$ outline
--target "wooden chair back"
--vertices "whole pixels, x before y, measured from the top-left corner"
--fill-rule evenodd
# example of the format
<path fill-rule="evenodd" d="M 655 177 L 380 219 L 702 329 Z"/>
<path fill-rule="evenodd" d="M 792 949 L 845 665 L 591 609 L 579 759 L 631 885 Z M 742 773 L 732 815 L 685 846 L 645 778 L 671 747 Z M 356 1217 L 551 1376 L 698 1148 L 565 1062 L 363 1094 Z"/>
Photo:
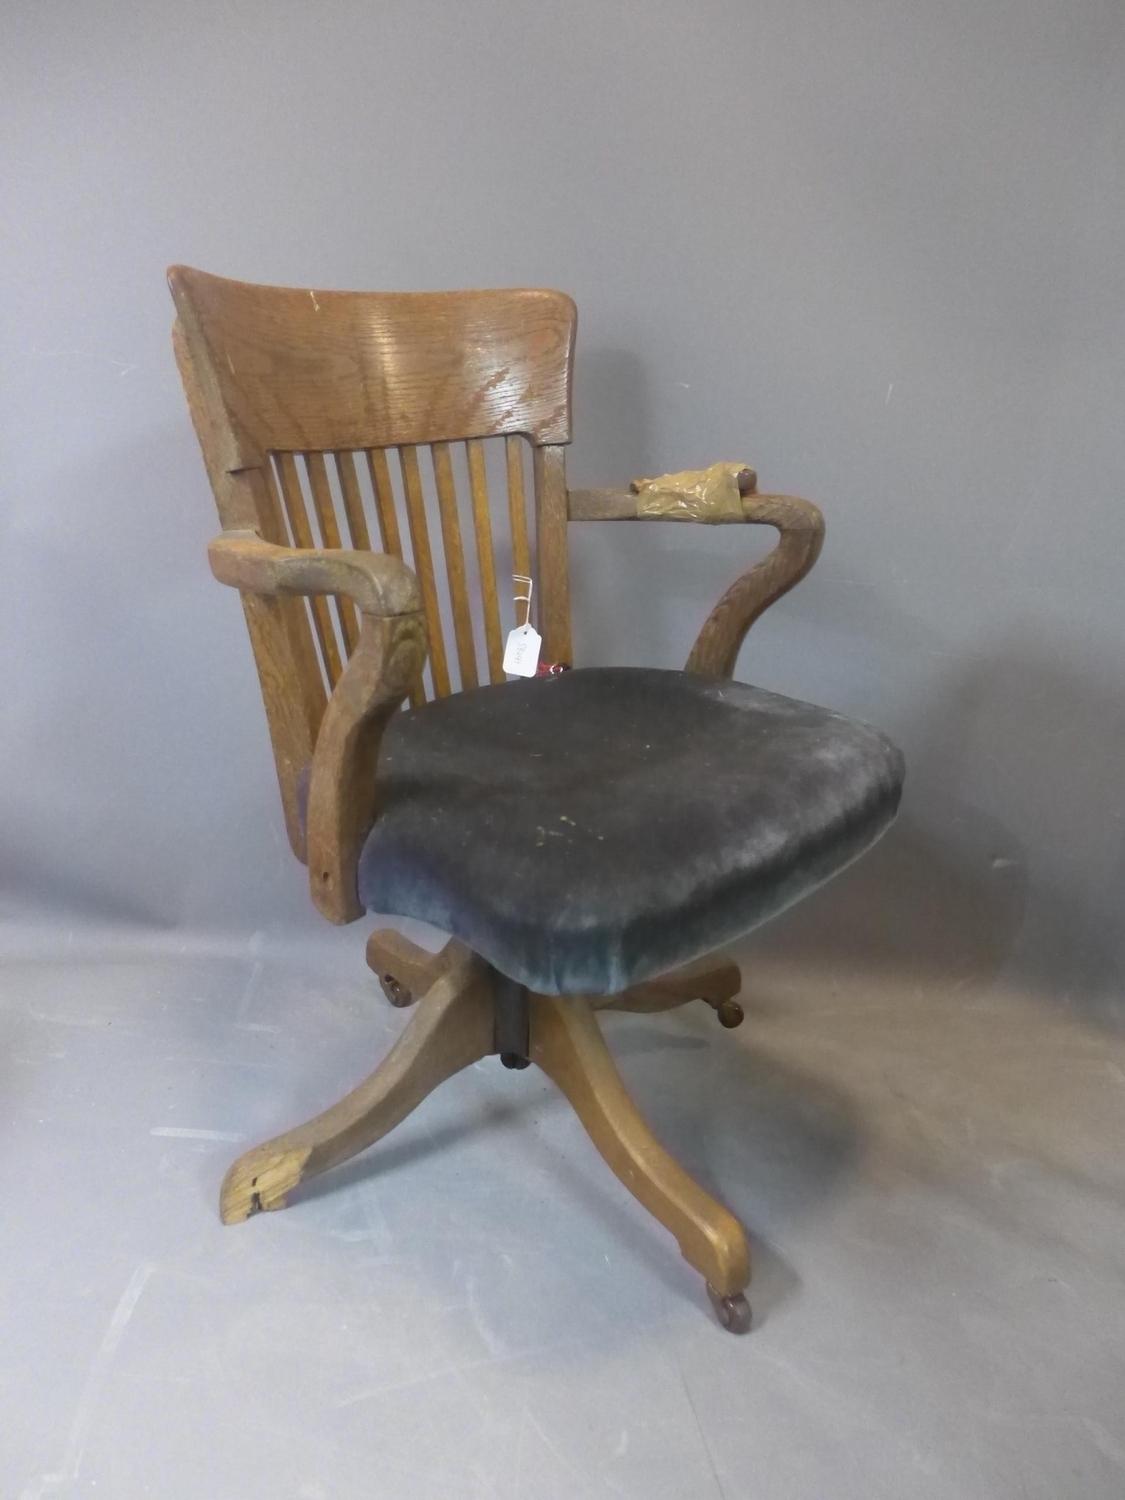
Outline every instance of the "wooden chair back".
<path fill-rule="evenodd" d="M 406 560 L 420 581 L 430 645 L 427 671 L 411 693 L 411 702 L 502 679 L 503 635 L 512 614 L 510 572 L 532 575 L 545 660 L 571 659 L 566 537 L 567 507 L 564 448 L 571 435 L 571 390 L 576 308 L 562 292 L 523 289 L 427 293 L 358 293 L 260 286 L 173 266 L 168 277 L 177 312 L 173 344 L 224 529 L 254 529 L 268 541 L 299 548 L 348 546 L 386 551 Z M 267 710 L 292 844 L 303 858 L 296 778 L 309 762 L 325 704 L 359 635 L 353 604 L 348 600 L 243 598 Z M 490 484 L 506 490 L 506 526 L 490 503 Z M 470 528 L 475 546 L 469 554 L 463 538 Z"/>

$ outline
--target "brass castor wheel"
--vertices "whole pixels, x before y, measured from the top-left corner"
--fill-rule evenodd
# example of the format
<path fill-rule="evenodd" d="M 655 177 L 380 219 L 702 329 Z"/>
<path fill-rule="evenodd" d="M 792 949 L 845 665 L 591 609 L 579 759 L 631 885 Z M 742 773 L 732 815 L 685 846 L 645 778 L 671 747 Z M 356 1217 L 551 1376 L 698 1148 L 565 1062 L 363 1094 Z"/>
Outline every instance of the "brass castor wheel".
<path fill-rule="evenodd" d="M 405 1008 L 414 1003 L 414 997 L 411 991 L 407 989 L 389 972 L 380 976 L 380 982 L 384 995 L 391 1005 L 397 1008 Z"/>
<path fill-rule="evenodd" d="M 720 1324 L 727 1330 L 736 1334 L 745 1334 L 750 1330 L 752 1322 L 752 1312 L 746 1297 L 740 1293 L 725 1295 L 718 1293 L 708 1282 L 707 1290 Z"/>
<path fill-rule="evenodd" d="M 720 1002 L 716 1009 L 717 1017 L 723 1028 L 732 1029 L 740 1025 L 744 1019 L 744 1011 L 740 1004 L 733 1000 L 728 999 Z"/>

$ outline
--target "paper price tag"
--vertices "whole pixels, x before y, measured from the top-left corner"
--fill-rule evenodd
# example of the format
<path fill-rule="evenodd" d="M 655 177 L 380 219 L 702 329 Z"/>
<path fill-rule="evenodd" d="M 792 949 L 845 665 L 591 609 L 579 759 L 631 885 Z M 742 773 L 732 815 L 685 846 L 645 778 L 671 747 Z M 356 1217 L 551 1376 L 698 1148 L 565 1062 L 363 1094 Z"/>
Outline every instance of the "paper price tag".
<path fill-rule="evenodd" d="M 533 678 L 536 674 L 541 644 L 541 636 L 529 623 L 512 630 L 508 636 L 502 665 L 504 673 Z"/>

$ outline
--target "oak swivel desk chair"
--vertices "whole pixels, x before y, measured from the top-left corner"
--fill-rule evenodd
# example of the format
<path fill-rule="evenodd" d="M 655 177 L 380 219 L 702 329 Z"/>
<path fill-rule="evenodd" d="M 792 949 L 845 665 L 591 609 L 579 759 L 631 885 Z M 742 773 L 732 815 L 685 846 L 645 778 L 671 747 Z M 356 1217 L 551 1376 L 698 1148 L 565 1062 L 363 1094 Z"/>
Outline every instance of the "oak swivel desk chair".
<path fill-rule="evenodd" d="M 635 521 L 648 511 L 633 490 L 567 491 L 575 305 L 553 290 L 495 290 L 417 294 L 356 293 L 259 287 L 176 266 L 169 275 L 177 312 L 174 347 L 224 530 L 208 549 L 214 576 L 240 590 L 260 678 L 291 849 L 307 865 L 312 901 L 331 922 L 348 923 L 371 911 L 421 918 L 453 935 L 437 956 L 386 930 L 371 935 L 366 953 L 391 1002 L 416 1010 L 377 1071 L 320 1116 L 240 1156 L 220 1190 L 225 1223 L 284 1206 L 293 1188 L 379 1140 L 450 1075 L 494 1053 L 510 1068 L 538 1063 L 569 1101 L 612 1171 L 677 1240 L 683 1256 L 704 1278 L 721 1323 L 737 1332 L 748 1328 L 749 1253 L 743 1227 L 657 1143 L 628 1095 L 599 1030 L 598 1010 L 660 1011 L 702 998 L 728 1026 L 740 1021 L 738 967 L 711 955 L 836 873 L 882 834 L 897 808 L 903 772 L 900 753 L 876 731 L 819 708 L 731 681 L 740 644 L 757 616 L 805 575 L 821 549 L 823 517 L 807 500 L 756 493 L 749 470 L 726 517 L 778 530 L 776 549 L 731 585 L 705 621 L 683 671 L 608 668 L 504 682 L 501 609 L 492 532 L 506 510 L 513 571 L 533 574 L 526 468 L 531 461 L 537 615 L 546 662 L 570 662 L 567 521 Z M 490 504 L 489 471 L 504 476 L 507 506 Z M 451 618 L 459 691 L 455 690 L 442 621 Z M 462 523 L 471 524 L 476 562 L 467 562 Z"/>

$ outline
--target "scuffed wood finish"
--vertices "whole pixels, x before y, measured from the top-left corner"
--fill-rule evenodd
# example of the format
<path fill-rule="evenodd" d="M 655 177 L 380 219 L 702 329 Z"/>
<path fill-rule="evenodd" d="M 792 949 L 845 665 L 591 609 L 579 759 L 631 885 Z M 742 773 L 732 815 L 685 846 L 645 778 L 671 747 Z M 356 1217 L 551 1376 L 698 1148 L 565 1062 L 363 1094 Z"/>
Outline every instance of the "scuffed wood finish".
<path fill-rule="evenodd" d="M 418 583 L 413 573 L 401 560 L 379 554 L 342 549 L 334 551 L 281 547 L 264 541 L 252 531 L 224 531 L 208 545 L 208 556 L 213 575 L 221 582 L 250 593 L 297 596 L 346 595 L 363 612 L 376 615 L 406 615 L 418 611 L 421 604 Z"/>
<path fill-rule="evenodd" d="M 709 614 L 689 655 L 685 670 L 705 675 L 732 677 L 740 647 L 751 625 L 772 604 L 805 577 L 819 556 L 825 532 L 824 516 L 813 503 L 795 496 L 754 494 L 742 497 L 743 519 L 746 523 L 771 525 L 780 533 L 778 544 L 771 553 L 732 584 Z M 567 501 L 570 520 L 661 520 L 666 518 L 637 515 L 638 496 L 627 489 L 571 490 Z"/>
<path fill-rule="evenodd" d="M 380 745 L 386 725 L 417 679 L 426 655 L 426 631 L 421 612 L 387 617 L 363 615 L 358 645 L 327 705 L 313 756 L 307 819 L 307 842 L 310 889 L 316 908 L 332 922 L 345 923 L 364 915 L 357 891 L 358 858 L 376 815 L 376 770 Z"/>
<path fill-rule="evenodd" d="M 447 967 L 413 1012 L 407 1026 L 382 1064 L 360 1085 L 319 1116 L 241 1155 L 227 1172 L 219 1197 L 223 1223 L 237 1223 L 257 1212 L 284 1208 L 289 1194 L 299 1183 L 327 1170 L 372 1145 L 412 1112 L 441 1082 L 493 1052 L 493 1020 L 490 984 L 479 960 L 466 953 Z"/>
<path fill-rule="evenodd" d="M 749 1250 L 744 1229 L 727 1209 L 703 1190 L 656 1140 L 629 1095 L 608 1050 L 588 999 L 534 996 L 531 1012 L 531 1059 L 543 1069 L 569 1101 L 605 1161 L 625 1187 L 676 1239 L 684 1258 L 703 1275 L 716 1293 L 727 1297 L 741 1292 L 750 1279 Z"/>
<path fill-rule="evenodd" d="M 572 299 L 557 291 L 521 289 L 426 293 L 366 293 L 271 287 L 220 278 L 189 267 L 173 266 L 168 278 L 177 309 L 193 340 L 206 350 L 230 423 L 228 468 L 258 462 L 265 450 L 361 449 L 524 432 L 538 443 L 564 443 L 570 440 L 570 395 L 576 311 Z"/>
<path fill-rule="evenodd" d="M 542 661 L 572 664 L 572 655 L 567 540 L 567 497 L 564 449 L 556 446 L 539 446 L 534 449 L 534 467 L 538 564 L 539 629 L 543 637 Z"/>

